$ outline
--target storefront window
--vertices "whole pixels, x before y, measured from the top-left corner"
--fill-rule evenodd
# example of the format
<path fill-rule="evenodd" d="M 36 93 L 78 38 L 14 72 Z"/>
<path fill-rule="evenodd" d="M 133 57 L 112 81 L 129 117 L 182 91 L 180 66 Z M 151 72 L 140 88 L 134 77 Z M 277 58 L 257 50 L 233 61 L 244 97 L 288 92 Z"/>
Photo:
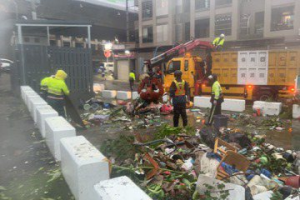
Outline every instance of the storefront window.
<path fill-rule="evenodd" d="M 271 26 L 271 31 L 272 31 L 290 30 L 294 28 L 294 6 L 286 6 L 288 7 L 284 7 L 274 8 L 272 9 Z"/>

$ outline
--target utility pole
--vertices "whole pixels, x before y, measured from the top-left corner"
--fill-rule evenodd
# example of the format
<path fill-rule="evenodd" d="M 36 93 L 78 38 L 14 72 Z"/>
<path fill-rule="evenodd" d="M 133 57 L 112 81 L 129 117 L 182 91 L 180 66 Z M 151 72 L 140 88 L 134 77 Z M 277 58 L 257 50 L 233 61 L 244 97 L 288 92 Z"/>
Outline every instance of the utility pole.
<path fill-rule="evenodd" d="M 129 23 L 129 2 L 128 1 L 130 0 L 126 0 L 126 41 L 129 42 L 130 40 Z"/>

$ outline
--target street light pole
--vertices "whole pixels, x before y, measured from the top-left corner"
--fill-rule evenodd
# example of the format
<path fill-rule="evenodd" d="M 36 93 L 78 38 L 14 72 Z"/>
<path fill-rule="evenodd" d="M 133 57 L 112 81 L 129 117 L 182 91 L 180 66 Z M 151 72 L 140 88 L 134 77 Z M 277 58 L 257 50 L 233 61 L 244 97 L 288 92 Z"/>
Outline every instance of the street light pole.
<path fill-rule="evenodd" d="M 129 4 L 128 0 L 126 0 L 126 41 L 129 42 L 130 40 L 129 25 L 129 5 L 127 4 Z"/>

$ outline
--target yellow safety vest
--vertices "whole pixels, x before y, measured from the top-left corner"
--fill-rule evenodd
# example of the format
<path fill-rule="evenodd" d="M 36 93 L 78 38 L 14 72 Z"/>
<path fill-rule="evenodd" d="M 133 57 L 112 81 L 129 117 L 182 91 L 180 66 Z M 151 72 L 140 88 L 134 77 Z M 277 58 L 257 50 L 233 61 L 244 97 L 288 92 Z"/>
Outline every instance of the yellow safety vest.
<path fill-rule="evenodd" d="M 224 37 L 222 40 L 220 37 L 219 37 L 215 38 L 215 40 L 213 41 L 213 45 L 218 46 L 223 46 L 225 41 Z"/>
<path fill-rule="evenodd" d="M 176 84 L 176 89 L 175 96 L 182 96 L 186 95 L 185 86 L 185 82 L 183 79 L 182 82 L 178 82 L 175 80 L 174 79 L 175 86 Z"/>
<path fill-rule="evenodd" d="M 132 71 L 129 75 L 129 78 L 135 81 L 136 77 L 135 79 L 135 75 Z"/>
<path fill-rule="evenodd" d="M 50 82 L 53 77 L 46 77 L 42 79 L 40 85 L 40 90 L 47 91 L 49 82 Z"/>
<path fill-rule="evenodd" d="M 56 78 L 53 78 L 48 84 L 48 96 L 49 98 L 58 99 L 62 99 L 64 95 L 69 95 L 69 90 L 64 80 Z"/>
<path fill-rule="evenodd" d="M 215 100 L 218 100 L 222 95 L 222 89 L 220 83 L 217 81 L 215 81 L 212 87 L 212 94 Z"/>

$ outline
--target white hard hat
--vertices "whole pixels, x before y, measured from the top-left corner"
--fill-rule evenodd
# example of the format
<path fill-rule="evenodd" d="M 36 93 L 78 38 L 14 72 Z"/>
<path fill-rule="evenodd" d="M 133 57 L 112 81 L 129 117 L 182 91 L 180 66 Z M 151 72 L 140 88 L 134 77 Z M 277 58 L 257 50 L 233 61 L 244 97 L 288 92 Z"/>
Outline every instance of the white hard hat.
<path fill-rule="evenodd" d="M 208 79 L 213 79 L 213 77 L 214 76 L 210 75 L 209 74 Z"/>
<path fill-rule="evenodd" d="M 226 36 L 223 34 L 221 34 L 220 37 L 224 38 Z"/>

